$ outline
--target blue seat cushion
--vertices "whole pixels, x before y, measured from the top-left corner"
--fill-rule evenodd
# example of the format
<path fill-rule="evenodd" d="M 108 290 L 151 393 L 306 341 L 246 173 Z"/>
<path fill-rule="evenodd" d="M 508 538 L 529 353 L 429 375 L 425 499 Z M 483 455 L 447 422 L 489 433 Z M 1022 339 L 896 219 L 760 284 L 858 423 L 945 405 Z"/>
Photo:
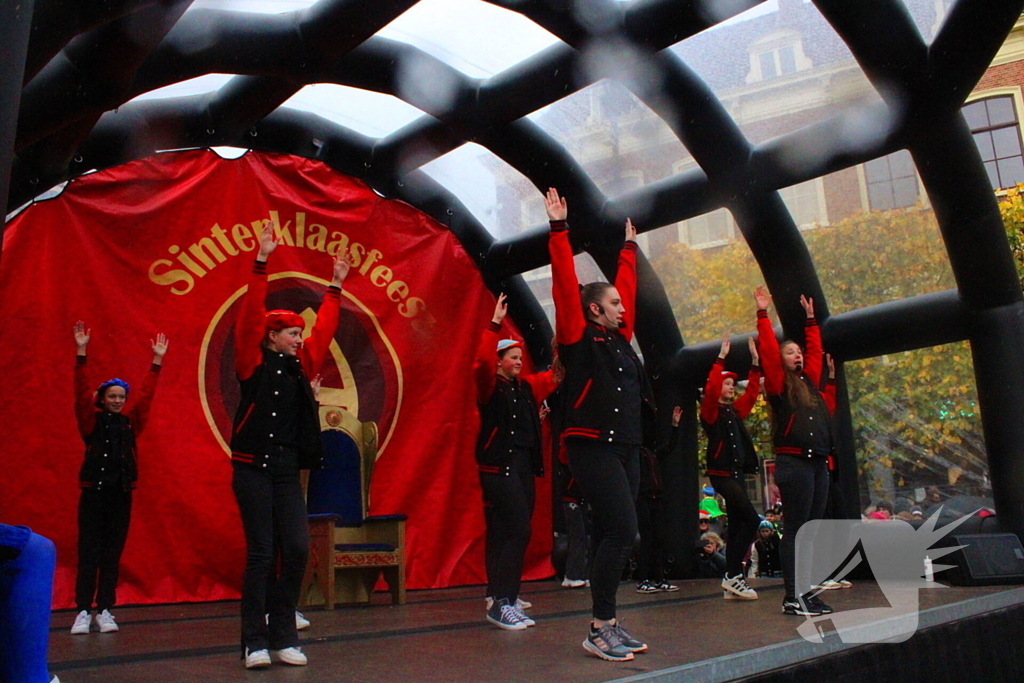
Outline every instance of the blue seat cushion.
<path fill-rule="evenodd" d="M 352 544 L 339 544 L 335 545 L 335 550 L 341 552 L 393 552 L 397 549 L 393 545 L 382 543 L 354 543 Z"/>
<path fill-rule="evenodd" d="M 344 432 L 333 430 L 326 430 L 321 433 L 325 454 L 325 467 L 321 470 L 314 470 L 310 472 L 307 490 L 307 508 L 310 515 L 330 513 L 340 516 L 339 526 L 359 526 L 362 522 L 362 481 L 359 450 L 352 438 Z"/>

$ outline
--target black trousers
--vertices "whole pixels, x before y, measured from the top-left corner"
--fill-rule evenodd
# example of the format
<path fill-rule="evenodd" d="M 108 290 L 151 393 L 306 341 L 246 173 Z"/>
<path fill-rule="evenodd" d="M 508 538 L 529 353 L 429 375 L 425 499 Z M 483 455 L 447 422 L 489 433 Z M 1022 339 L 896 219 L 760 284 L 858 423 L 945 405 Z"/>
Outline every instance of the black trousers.
<path fill-rule="evenodd" d="M 479 472 L 485 508 L 486 535 L 485 540 L 485 564 L 488 580 L 487 595 L 498 600 L 503 598 L 514 604 L 519 595 L 526 552 L 532 532 L 531 520 L 535 502 L 535 483 L 528 453 L 518 453 L 512 471 L 509 475 Z"/>
<path fill-rule="evenodd" d="M 639 445 L 606 444 L 580 439 L 566 440 L 570 469 L 592 511 L 592 555 L 591 586 L 593 618 L 600 620 L 610 620 L 616 618 L 616 595 L 624 567 L 631 553 L 637 533 L 637 519 L 635 503 L 639 488 Z"/>
<path fill-rule="evenodd" d="M 743 561 L 755 538 L 760 522 L 760 518 L 750 501 L 743 482 L 733 477 L 721 477 L 713 476 L 709 478 L 715 491 L 723 496 L 727 507 L 728 523 L 728 539 L 726 549 L 726 574 L 732 578 L 743 573 Z"/>
<path fill-rule="evenodd" d="M 91 610 L 94 602 L 98 610 L 111 609 L 116 603 L 116 585 L 118 580 L 120 559 L 126 542 L 130 522 L 132 503 L 132 492 L 119 489 L 104 490 L 82 489 L 78 511 L 78 570 L 76 584 L 76 610 Z"/>
<path fill-rule="evenodd" d="M 298 470 L 270 473 L 246 465 L 234 464 L 232 487 L 238 503 L 246 539 L 247 555 L 241 602 L 242 644 L 251 651 L 266 649 L 277 650 L 295 646 L 299 643 L 294 618 L 309 551 L 309 534 L 308 517 Z M 280 554 L 280 573 L 275 560 L 275 545 Z"/>
<path fill-rule="evenodd" d="M 636 555 L 636 574 L 635 578 L 639 581 L 650 580 L 656 583 L 661 583 L 664 579 L 664 555 L 665 537 L 663 521 L 663 507 L 661 498 L 639 495 L 636 502 L 637 517 L 640 540 L 639 548 Z"/>
<path fill-rule="evenodd" d="M 586 580 L 590 578 L 591 568 L 591 560 L 590 549 L 591 527 L 590 514 L 585 503 L 563 501 L 562 505 L 566 523 L 568 539 L 568 549 L 564 577 L 573 580 Z"/>
<path fill-rule="evenodd" d="M 809 590 L 811 586 L 803 586 L 798 593 L 795 584 L 795 547 L 797 534 L 802 526 L 808 521 L 822 518 L 827 504 L 829 485 L 829 477 L 826 457 L 805 458 L 781 455 L 776 458 L 775 480 L 780 490 L 783 508 L 783 534 L 780 546 L 780 556 L 787 599 L 792 599 Z"/>

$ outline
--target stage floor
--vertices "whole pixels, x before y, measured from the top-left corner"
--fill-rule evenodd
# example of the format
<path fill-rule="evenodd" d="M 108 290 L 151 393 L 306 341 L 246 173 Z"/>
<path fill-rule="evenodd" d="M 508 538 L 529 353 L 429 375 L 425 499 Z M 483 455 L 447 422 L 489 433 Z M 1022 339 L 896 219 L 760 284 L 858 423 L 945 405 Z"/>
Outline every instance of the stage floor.
<path fill-rule="evenodd" d="M 121 630 L 116 634 L 69 635 L 73 612 L 63 611 L 53 614 L 50 651 L 51 669 L 65 683 L 198 683 L 248 681 L 379 683 L 422 681 L 481 682 L 536 681 L 690 680 L 727 681 L 829 653 L 829 646 L 806 643 L 795 631 L 804 619 L 781 614 L 781 580 L 751 581 L 761 598 L 753 602 L 725 601 L 715 580 L 680 581 L 680 592 L 637 595 L 632 584 L 623 583 L 619 592 L 619 616 L 631 631 L 645 639 L 651 648 L 628 663 L 611 663 L 600 660 L 582 650 L 589 611 L 589 589 L 564 590 L 551 581 L 525 583 L 523 596 L 535 604 L 530 613 L 538 625 L 523 632 L 505 632 L 484 621 L 483 587 L 409 592 L 407 606 L 391 607 L 389 594 L 375 594 L 373 605 L 306 612 L 313 626 L 299 635 L 311 663 L 305 668 L 277 664 L 265 671 L 247 672 L 238 657 L 239 623 L 237 602 L 119 608 L 115 611 Z M 922 626 L 1024 603 L 1024 587 L 955 588 L 921 591 Z M 851 589 L 830 591 L 823 596 L 837 611 L 887 605 L 875 584 L 863 582 Z"/>

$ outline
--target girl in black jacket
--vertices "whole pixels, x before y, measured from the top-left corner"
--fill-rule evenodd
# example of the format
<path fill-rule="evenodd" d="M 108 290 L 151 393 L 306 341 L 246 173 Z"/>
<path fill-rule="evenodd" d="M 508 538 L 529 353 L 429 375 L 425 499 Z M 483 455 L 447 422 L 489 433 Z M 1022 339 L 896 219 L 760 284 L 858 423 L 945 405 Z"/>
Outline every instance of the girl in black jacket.
<path fill-rule="evenodd" d="M 757 593 L 746 584 L 743 573 L 743 559 L 753 540 L 760 520 L 747 495 L 744 481 L 746 473 L 755 474 L 759 471 L 758 456 L 743 423 L 755 404 L 760 392 L 760 372 L 758 352 L 753 338 L 748 339 L 752 363 L 747 380 L 747 388 L 743 395 L 734 401 L 737 375 L 724 370 L 724 360 L 731 348 L 729 338 L 722 341 L 720 352 L 709 373 L 700 410 L 702 426 L 708 437 L 707 473 L 715 490 L 725 498 L 729 520 L 729 541 L 726 554 L 726 568 L 721 585 L 726 599 L 757 600 Z"/>
<path fill-rule="evenodd" d="M 832 609 L 814 595 L 797 592 L 795 582 L 795 541 L 800 527 L 808 521 L 822 518 L 827 503 L 829 486 L 829 461 L 832 451 L 831 415 L 835 409 L 834 367 L 828 358 L 829 380 L 822 389 L 822 371 L 826 358 L 823 353 L 819 328 L 815 319 L 813 299 L 801 296 L 800 302 L 806 313 L 805 332 L 805 349 L 791 339 L 778 344 L 767 311 L 772 298 L 763 285 L 755 291 L 758 321 L 758 344 L 761 351 L 765 378 L 765 391 L 772 409 L 773 427 L 773 444 L 776 457 L 775 479 L 780 491 L 785 513 L 780 553 L 786 592 L 783 604 L 784 614 L 811 616 L 831 613 Z"/>

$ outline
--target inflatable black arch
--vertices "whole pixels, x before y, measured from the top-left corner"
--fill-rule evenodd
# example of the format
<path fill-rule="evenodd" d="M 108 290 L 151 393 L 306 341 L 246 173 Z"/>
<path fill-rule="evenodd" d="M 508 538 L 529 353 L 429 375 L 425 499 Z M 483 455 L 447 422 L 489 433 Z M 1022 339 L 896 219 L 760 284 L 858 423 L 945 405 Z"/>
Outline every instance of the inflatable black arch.
<path fill-rule="evenodd" d="M 878 0 L 869 9 L 848 0 L 813 0 L 821 13 L 845 41 L 884 100 L 758 145 L 750 145 L 705 83 L 666 48 L 714 24 L 710 10 L 719 0 L 590 0 L 585 24 L 564 0 L 487 0 L 522 14 L 564 41 L 487 80 L 472 79 L 414 48 L 373 35 L 417 0 L 322 0 L 301 11 L 274 16 L 202 9 L 185 13 L 192 0 L 22 0 L 0 4 L 0 196 L 10 211 L 64 180 L 168 149 L 222 145 L 286 153 L 318 160 L 366 181 L 384 196 L 401 198 L 449 226 L 478 264 L 491 290 L 509 292 L 512 311 L 537 359 L 549 359 L 550 325 L 519 274 L 547 264 L 546 225 L 496 241 L 453 196 L 417 168 L 470 140 L 487 148 L 542 189 L 555 185 L 573 202 L 573 248 L 589 252 L 606 272 L 613 268 L 626 214 L 645 231 L 724 207 L 732 212 L 776 300 L 784 331 L 802 330 L 798 294 L 814 295 L 826 344 L 839 362 L 838 457 L 846 516 L 857 517 L 857 473 L 842 362 L 967 339 L 971 345 L 995 502 L 1002 527 L 1024 537 L 1024 303 L 994 196 L 960 108 L 1024 8 L 1024 0 L 956 0 L 931 45 L 924 43 L 901 0 Z M 958 288 L 831 316 L 803 239 L 776 190 L 882 156 L 899 149 L 910 150 L 934 208 Z M 612 40 L 629 46 L 644 63 L 643 72 L 621 81 L 667 122 L 700 167 L 614 198 L 606 198 L 563 147 L 523 116 L 589 84 L 580 57 L 588 44 Z M 659 278 L 641 257 L 637 336 L 662 406 L 685 405 L 683 456 L 670 460 L 665 475 L 676 494 L 669 501 L 677 557 L 692 545 L 698 501 L 680 492 L 697 490 L 695 397 L 718 344 L 684 345 Z M 372 139 L 313 115 L 279 107 L 306 83 L 333 83 L 396 95 L 396 65 L 410 59 L 427 63 L 459 85 L 454 106 L 442 112 L 406 94 L 426 115 L 383 139 Z M 238 74 L 209 96 L 125 103 L 142 92 L 209 73 Z M 834 142 L 849 115 L 885 122 L 884 132 L 868 145 L 848 149 Z M 733 14 L 764 0 L 734 0 Z M 652 75 L 662 86 L 653 93 L 646 85 Z M 739 345 L 732 362 L 746 363 Z"/>

